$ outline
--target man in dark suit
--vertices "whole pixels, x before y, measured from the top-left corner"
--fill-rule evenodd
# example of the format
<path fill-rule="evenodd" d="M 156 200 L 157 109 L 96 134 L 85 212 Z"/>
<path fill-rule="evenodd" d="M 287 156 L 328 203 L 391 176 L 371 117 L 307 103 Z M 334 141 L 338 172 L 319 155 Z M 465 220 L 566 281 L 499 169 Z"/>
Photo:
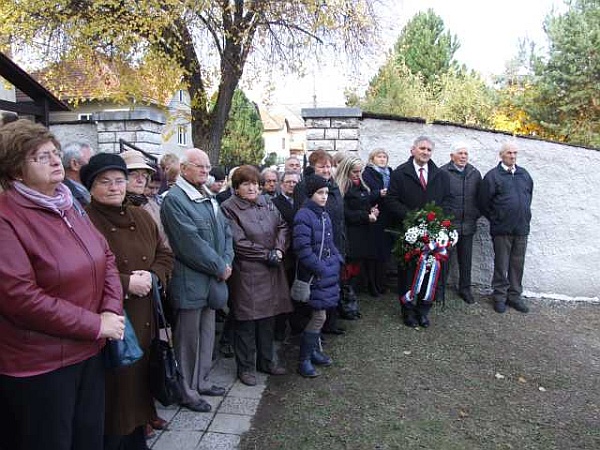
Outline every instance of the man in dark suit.
<path fill-rule="evenodd" d="M 434 144 L 430 137 L 421 136 L 414 140 L 411 150 L 411 157 L 392 172 L 388 192 L 383 204 L 391 217 L 391 223 L 400 225 L 409 211 L 421 209 L 429 202 L 433 202 L 446 210 L 451 198 L 448 173 L 439 169 L 431 160 Z M 422 302 L 420 296 L 416 295 L 414 301 L 406 301 L 405 294 L 410 290 L 415 271 L 414 267 L 407 268 L 399 267 L 398 272 L 398 283 L 400 300 L 402 307 L 403 318 L 405 326 L 414 327 L 418 325 L 429 327 L 429 320 L 427 315 L 431 307 L 431 302 Z M 442 299 L 444 294 L 443 273 L 439 279 L 436 290 L 435 299 Z M 445 271 L 445 262 L 442 267 Z"/>
<path fill-rule="evenodd" d="M 293 199 L 294 188 L 299 183 L 299 174 L 291 171 L 285 171 L 281 177 L 280 186 L 280 193 L 272 199 L 272 202 L 277 208 L 290 227 L 293 227 L 293 223 L 294 215 L 296 210 Z"/>
<path fill-rule="evenodd" d="M 300 180 L 299 173 L 292 171 L 285 171 L 280 178 L 280 193 L 271 199 L 271 201 L 279 211 L 291 230 L 293 229 L 294 216 L 296 211 L 293 200 L 294 189 Z M 296 259 L 290 247 L 284 258 L 284 266 L 286 270 L 286 274 L 290 287 L 294 280 Z M 289 314 L 283 314 L 276 317 L 275 332 L 275 339 L 279 341 L 283 341 L 285 337 L 285 333 Z M 293 321 L 291 326 L 297 329 L 291 331 L 296 333 L 300 331 Z"/>

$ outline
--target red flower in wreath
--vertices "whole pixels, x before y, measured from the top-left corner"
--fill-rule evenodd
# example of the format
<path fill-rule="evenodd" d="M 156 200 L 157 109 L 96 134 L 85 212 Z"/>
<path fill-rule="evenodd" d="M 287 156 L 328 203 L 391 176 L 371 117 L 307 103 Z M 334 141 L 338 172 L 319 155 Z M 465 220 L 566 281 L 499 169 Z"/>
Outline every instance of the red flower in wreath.
<path fill-rule="evenodd" d="M 432 222 L 436 217 L 436 216 L 435 212 L 432 211 L 427 214 L 426 218 L 428 222 Z"/>
<path fill-rule="evenodd" d="M 443 220 L 441 223 L 442 226 L 446 228 L 449 228 L 451 225 L 451 221 L 449 220 Z"/>
<path fill-rule="evenodd" d="M 422 239 L 423 243 L 428 244 L 430 241 L 429 235 L 428 234 L 424 234 L 422 237 Z"/>

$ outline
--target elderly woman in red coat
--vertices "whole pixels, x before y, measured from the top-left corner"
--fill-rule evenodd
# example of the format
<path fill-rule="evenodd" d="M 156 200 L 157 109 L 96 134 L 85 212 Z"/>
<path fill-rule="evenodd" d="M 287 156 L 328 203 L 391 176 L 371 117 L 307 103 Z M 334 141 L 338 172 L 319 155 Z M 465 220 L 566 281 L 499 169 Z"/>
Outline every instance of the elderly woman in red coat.
<path fill-rule="evenodd" d="M 82 209 L 74 202 L 70 191 L 62 182 L 64 178 L 60 144 L 45 127 L 27 120 L 19 120 L 0 127 L 0 182 L 5 190 L 0 196 L 0 448 L 15 450 L 99 450 L 103 449 L 104 383 L 104 365 L 100 353 L 106 338 L 119 339 L 123 336 L 122 293 L 114 258 L 106 241 L 90 222 Z"/>
<path fill-rule="evenodd" d="M 275 315 L 291 312 L 292 308 L 283 260 L 284 255 L 289 246 L 290 232 L 286 222 L 272 203 L 259 194 L 259 171 L 252 166 L 246 165 L 236 169 L 231 181 L 235 193 L 221 205 L 223 212 L 230 220 L 233 238 L 235 256 L 229 284 L 230 294 L 234 318 L 234 349 L 240 382 L 249 385 L 256 385 L 255 370 L 275 375 L 285 374 L 285 369 L 275 365 L 273 361 L 273 348 Z"/>

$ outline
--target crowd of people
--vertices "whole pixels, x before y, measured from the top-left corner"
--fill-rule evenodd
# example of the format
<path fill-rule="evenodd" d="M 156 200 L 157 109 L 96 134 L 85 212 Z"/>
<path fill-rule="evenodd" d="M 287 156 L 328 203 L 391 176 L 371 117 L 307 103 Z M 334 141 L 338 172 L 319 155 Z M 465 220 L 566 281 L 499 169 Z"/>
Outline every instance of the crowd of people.
<path fill-rule="evenodd" d="M 431 159 L 435 142 L 424 135 L 414 139 L 408 160 L 392 170 L 386 149 L 372 149 L 366 162 L 353 153 L 311 152 L 304 170 L 298 157 L 287 158 L 283 172 L 244 165 L 228 171 L 212 166 L 207 153 L 194 147 L 178 157 L 169 153 L 157 164 L 136 149 L 117 154 L 96 153 L 87 142 L 72 142 L 63 147 L 45 127 L 22 119 L 0 126 L 0 277 L 0 420 L 1 449 L 146 449 L 146 437 L 168 425 L 156 412 L 149 384 L 149 346 L 158 325 L 153 317 L 153 278 L 158 279 L 174 329 L 174 350 L 182 372 L 182 406 L 197 412 L 210 412 L 211 406 L 203 396 L 223 396 L 227 390 L 210 382 L 218 314 L 224 321 L 219 347 L 225 356 L 235 356 L 238 380 L 248 386 L 256 385 L 256 371 L 279 376 L 288 372 L 275 355 L 273 342 L 296 336 L 299 343 L 298 374 L 309 379 L 320 375 L 317 369 L 334 363 L 323 351 L 323 334 L 344 335 L 340 321 L 361 319 L 359 297 L 379 298 L 389 290 L 386 274 L 392 260 L 394 235 L 387 230 L 401 224 L 407 213 L 433 201 L 451 215 L 460 237 L 456 252 L 459 271 L 458 294 L 468 305 L 476 301 L 471 288 L 472 243 L 480 215 L 488 218 L 495 252 L 493 283 L 494 310 L 503 314 L 508 306 L 525 313 L 529 309 L 521 297 L 523 266 L 529 229 L 533 183 L 526 169 L 516 165 L 517 147 L 512 141 L 501 146 L 499 164 L 484 176 L 468 162 L 469 146 L 459 143 L 450 150 L 451 161 L 439 168 Z M 145 356 L 132 365 L 116 369 L 105 369 L 101 353 L 107 339 L 122 340 L 127 314 Z M 419 292 L 412 301 L 404 300 L 414 278 L 414 266 L 398 268 L 398 292 L 405 326 L 428 328 L 431 304 Z M 448 263 L 444 261 L 442 274 L 433 299 L 444 298 Z M 290 291 L 295 282 L 308 287 L 307 298 L 292 298 Z"/>

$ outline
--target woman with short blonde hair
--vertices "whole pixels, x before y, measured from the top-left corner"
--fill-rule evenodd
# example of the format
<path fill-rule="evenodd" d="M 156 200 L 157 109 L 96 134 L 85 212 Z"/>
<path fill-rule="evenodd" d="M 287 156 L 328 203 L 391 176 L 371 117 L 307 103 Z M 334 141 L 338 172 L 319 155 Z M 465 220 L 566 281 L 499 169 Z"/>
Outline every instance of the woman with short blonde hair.
<path fill-rule="evenodd" d="M 385 208 L 380 208 L 380 213 L 377 222 L 373 223 L 368 246 L 374 250 L 373 257 L 365 260 L 365 270 L 370 292 L 375 295 L 386 293 L 386 275 L 394 242 L 393 236 L 384 230 L 390 225 Z M 376 148 L 369 153 L 369 162 L 363 172 L 363 179 L 370 189 L 372 202 L 380 206 L 386 197 L 392 171 L 389 165 L 389 154 L 384 148 Z"/>

